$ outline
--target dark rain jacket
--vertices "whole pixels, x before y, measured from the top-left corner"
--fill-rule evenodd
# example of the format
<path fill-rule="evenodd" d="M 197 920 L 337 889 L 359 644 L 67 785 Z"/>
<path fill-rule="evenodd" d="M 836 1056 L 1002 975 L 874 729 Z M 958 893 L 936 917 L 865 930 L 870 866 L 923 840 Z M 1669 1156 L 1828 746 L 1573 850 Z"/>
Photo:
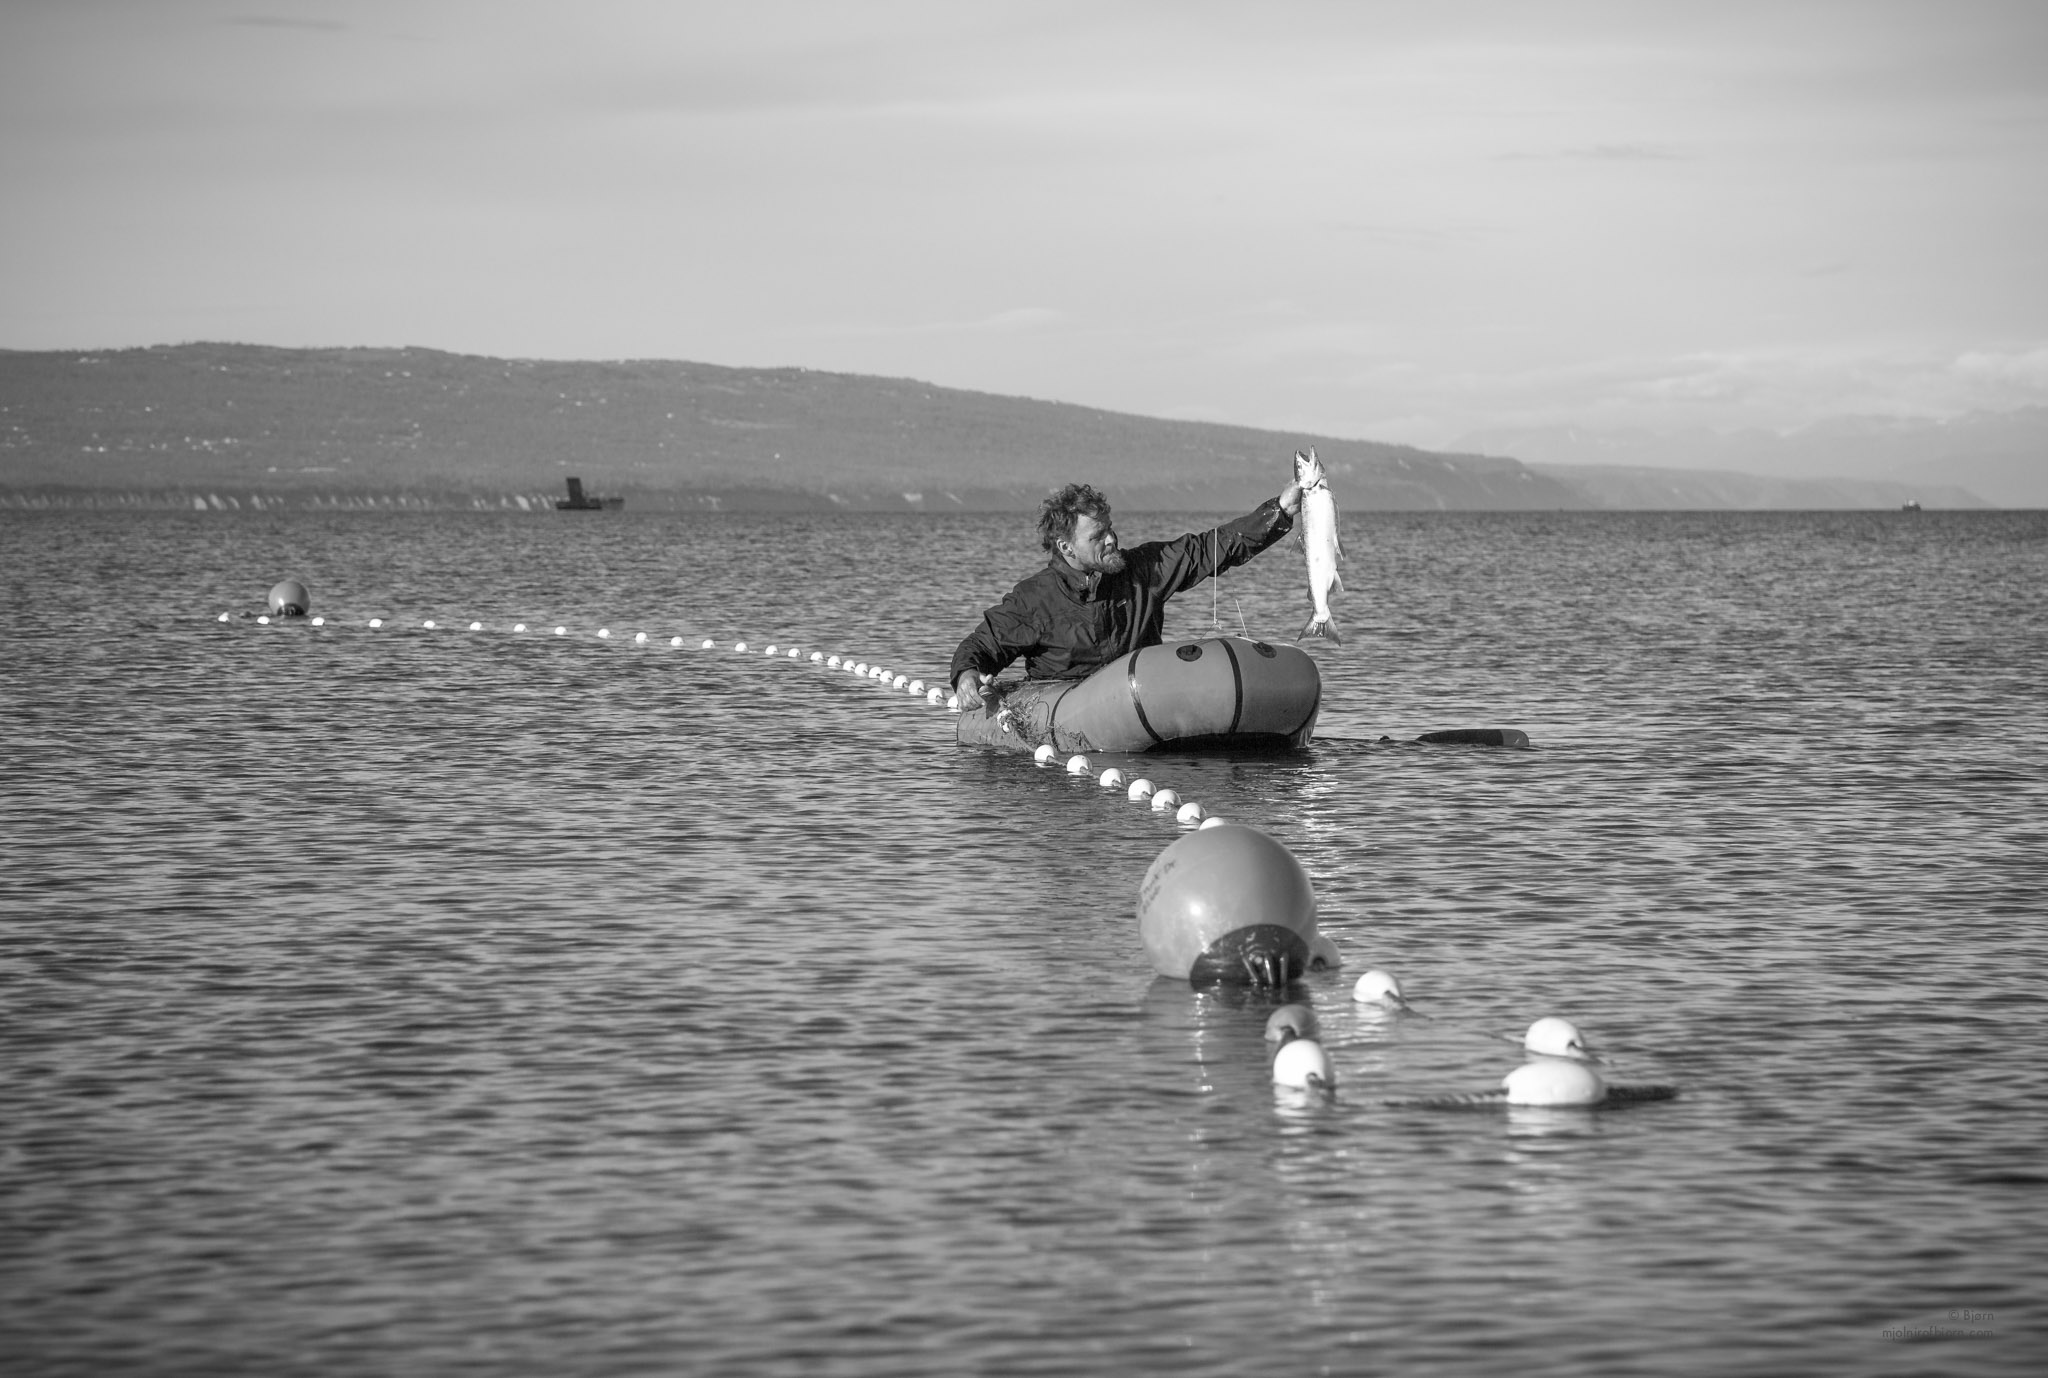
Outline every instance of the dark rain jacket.
<path fill-rule="evenodd" d="M 964 670 L 994 675 L 1020 656 L 1026 658 L 1026 676 L 1035 680 L 1081 678 L 1130 651 L 1161 643 L 1166 600 L 1218 572 L 1243 564 L 1292 529 L 1293 519 L 1272 498 L 1248 515 L 1215 528 L 1125 549 L 1125 569 L 1089 578 L 1054 554 L 1047 566 L 1018 583 L 1000 603 L 987 610 L 980 625 L 962 641 L 952 657 L 949 682 L 956 684 Z"/>

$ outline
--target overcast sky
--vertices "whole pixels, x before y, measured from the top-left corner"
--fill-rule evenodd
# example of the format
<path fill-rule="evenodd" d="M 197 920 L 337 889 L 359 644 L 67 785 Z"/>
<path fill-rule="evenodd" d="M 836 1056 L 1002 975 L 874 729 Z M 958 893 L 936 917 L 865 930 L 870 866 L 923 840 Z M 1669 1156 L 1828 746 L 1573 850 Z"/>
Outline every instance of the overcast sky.
<path fill-rule="evenodd" d="M 0 12 L 0 347 L 71 349 L 218 339 L 287 345 L 417 345 L 481 354 L 560 358 L 656 357 L 892 375 L 1163 416 L 1438 445 L 1480 428 L 1546 423 L 1786 428 L 1842 411 L 1935 415 L 2048 402 L 2048 3 L 1742 0 L 979 3 L 956 0 L 7 0 Z"/>

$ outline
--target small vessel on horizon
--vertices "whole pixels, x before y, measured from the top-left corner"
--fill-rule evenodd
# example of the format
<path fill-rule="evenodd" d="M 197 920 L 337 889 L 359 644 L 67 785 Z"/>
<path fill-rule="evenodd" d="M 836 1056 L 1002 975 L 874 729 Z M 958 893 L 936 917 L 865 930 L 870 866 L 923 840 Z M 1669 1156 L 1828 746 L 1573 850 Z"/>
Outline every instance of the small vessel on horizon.
<path fill-rule="evenodd" d="M 558 510 L 610 510 L 623 508 L 624 497 L 588 495 L 584 492 L 581 479 L 569 476 L 566 480 L 568 495 L 567 500 L 556 500 L 555 505 Z"/>

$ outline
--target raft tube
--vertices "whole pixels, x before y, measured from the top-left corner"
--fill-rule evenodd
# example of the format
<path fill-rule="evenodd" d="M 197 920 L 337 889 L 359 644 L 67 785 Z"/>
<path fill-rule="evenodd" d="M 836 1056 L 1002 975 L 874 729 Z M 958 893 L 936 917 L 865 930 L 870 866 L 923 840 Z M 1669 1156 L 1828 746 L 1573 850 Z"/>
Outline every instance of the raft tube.
<path fill-rule="evenodd" d="M 958 723 L 959 743 L 1028 752 L 1049 744 L 1061 753 L 1222 750 L 1277 752 L 1301 750 L 1310 740 L 1320 703 L 1320 677 L 1313 657 L 1296 647 L 1227 636 L 1149 646 L 1119 658 L 1084 679 L 1021 682 L 998 687 L 981 708 L 962 711 Z"/>

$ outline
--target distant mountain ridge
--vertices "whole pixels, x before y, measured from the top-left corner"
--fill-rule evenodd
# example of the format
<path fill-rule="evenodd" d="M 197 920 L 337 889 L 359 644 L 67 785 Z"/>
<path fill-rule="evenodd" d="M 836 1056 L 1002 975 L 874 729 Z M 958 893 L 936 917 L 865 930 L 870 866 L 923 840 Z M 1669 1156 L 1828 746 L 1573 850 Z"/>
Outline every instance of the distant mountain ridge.
<path fill-rule="evenodd" d="M 1724 434 L 1701 428 L 1672 432 L 1556 426 L 1479 431 L 1460 436 L 1456 444 L 1487 453 L 1514 455 L 1542 471 L 1565 478 L 1590 466 L 1635 473 L 1627 488 L 1647 482 L 1650 472 L 1680 470 L 1771 476 L 1789 481 L 1824 480 L 1835 484 L 1869 482 L 1916 488 L 1963 490 L 2003 507 L 2048 507 L 2048 407 L 2035 406 L 2007 412 L 1975 412 L 1948 419 L 1853 416 L 1832 417 L 1783 435 L 1759 429 Z"/>
<path fill-rule="evenodd" d="M 1605 475 L 1532 466 L 1512 458 L 1137 416 L 1066 404 L 937 387 L 913 380 L 667 361 L 568 362 L 500 359 L 413 348 L 290 349 L 232 344 L 189 344 L 110 351 L 0 351 L 0 501 L 100 501 L 284 505 L 359 503 L 551 506 L 569 475 L 642 509 L 1012 510 L 1033 507 L 1048 489 L 1075 478 L 1098 484 L 1124 510 L 1241 510 L 1285 485 L 1294 447 L 1315 444 L 1349 510 L 1587 510 L 1620 505 Z M 1827 505 L 1898 506 L 1891 489 L 1836 493 Z M 1930 505 L 1980 505 L 1967 492 L 1923 495 Z M 1707 507 L 1732 489 L 1699 486 Z"/>

